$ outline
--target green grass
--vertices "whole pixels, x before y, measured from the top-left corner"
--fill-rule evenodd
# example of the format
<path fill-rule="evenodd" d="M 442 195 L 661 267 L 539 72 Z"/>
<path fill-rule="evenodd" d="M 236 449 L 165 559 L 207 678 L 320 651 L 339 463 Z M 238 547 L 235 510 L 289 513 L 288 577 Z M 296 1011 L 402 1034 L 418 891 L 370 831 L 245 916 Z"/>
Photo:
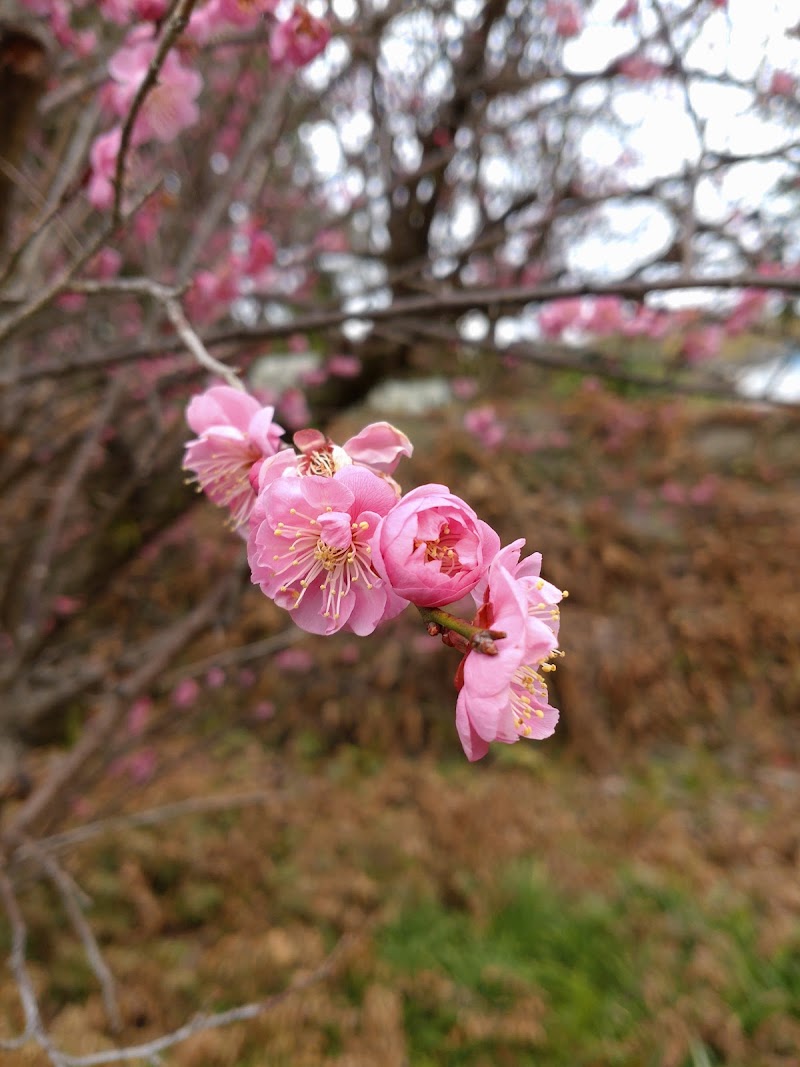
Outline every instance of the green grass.
<path fill-rule="evenodd" d="M 744 1034 L 751 1035 L 772 1015 L 800 1017 L 800 938 L 768 957 L 759 944 L 761 925 L 756 912 L 732 898 L 702 905 L 681 885 L 646 886 L 631 873 L 621 873 L 611 896 L 561 894 L 537 872 L 516 870 L 500 883 L 485 920 L 430 899 L 411 904 L 379 936 L 379 951 L 404 996 L 405 1024 L 412 1067 L 440 1064 L 468 1067 L 509 1064 L 534 1067 L 631 1067 L 660 1062 L 658 1044 L 652 1040 L 655 1010 L 645 1004 L 642 989 L 655 970 L 667 1004 L 676 989 L 687 993 L 697 981 L 690 967 L 698 949 L 709 946 L 723 964 L 725 978 L 715 990 L 719 1003 L 739 1019 Z M 697 1037 L 685 1067 L 734 1063 Z M 517 1034 L 512 1021 L 530 1004 L 541 1022 L 540 1033 Z M 483 1036 L 475 1037 L 469 1019 L 483 1019 Z"/>
<path fill-rule="evenodd" d="M 382 935 L 380 952 L 394 970 L 411 976 L 438 975 L 445 991 L 439 998 L 426 995 L 431 981 L 406 983 L 405 1020 L 413 1064 L 443 1063 L 473 1067 L 486 1062 L 530 1064 L 538 1067 L 608 1065 L 624 1062 L 624 1043 L 633 1033 L 644 1011 L 639 992 L 643 960 L 635 942 L 626 943 L 620 937 L 619 905 L 594 896 L 567 901 L 536 874 L 515 872 L 502 887 L 491 919 L 482 925 L 465 912 L 454 912 L 431 900 L 409 907 Z M 524 996 L 538 996 L 543 1004 L 541 1036 L 515 1039 L 513 1025 L 504 1037 L 503 1021 Z M 488 1061 L 486 1041 L 463 1037 L 465 1019 L 472 1013 L 496 1016 Z"/>

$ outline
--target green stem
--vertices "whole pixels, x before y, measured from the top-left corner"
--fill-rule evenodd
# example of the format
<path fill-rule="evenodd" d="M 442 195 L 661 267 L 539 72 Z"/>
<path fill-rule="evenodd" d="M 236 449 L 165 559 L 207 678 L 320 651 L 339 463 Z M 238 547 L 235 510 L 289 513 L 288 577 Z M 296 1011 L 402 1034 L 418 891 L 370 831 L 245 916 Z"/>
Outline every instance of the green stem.
<path fill-rule="evenodd" d="M 465 620 L 439 608 L 417 607 L 423 621 L 432 633 L 450 631 L 463 637 L 468 647 L 484 654 L 496 655 L 498 651 L 494 641 L 507 637 L 505 632 L 474 626 Z"/>

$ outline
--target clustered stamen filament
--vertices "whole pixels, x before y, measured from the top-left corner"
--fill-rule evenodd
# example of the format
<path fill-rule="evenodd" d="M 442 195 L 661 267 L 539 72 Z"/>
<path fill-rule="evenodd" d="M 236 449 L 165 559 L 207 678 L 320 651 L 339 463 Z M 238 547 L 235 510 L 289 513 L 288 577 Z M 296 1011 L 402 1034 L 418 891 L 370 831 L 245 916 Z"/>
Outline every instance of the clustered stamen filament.
<path fill-rule="evenodd" d="M 462 568 L 458 553 L 453 546 L 456 540 L 453 536 L 449 525 L 444 523 L 440 529 L 438 538 L 431 540 L 414 539 L 414 546 L 415 550 L 424 544 L 426 560 L 440 563 L 440 572 L 446 575 L 452 575 L 459 572 Z"/>
<path fill-rule="evenodd" d="M 350 522 L 351 540 L 349 545 L 339 546 L 329 544 L 320 534 L 318 520 L 312 516 L 303 515 L 291 508 L 291 514 L 296 514 L 305 524 L 289 525 L 279 521 L 273 532 L 275 536 L 293 539 L 287 551 L 273 556 L 275 574 L 282 575 L 289 571 L 295 572 L 280 586 L 280 592 L 288 594 L 294 599 L 288 610 L 296 608 L 317 579 L 321 577 L 318 587 L 323 594 L 322 617 L 338 619 L 342 600 L 348 595 L 354 583 L 361 581 L 366 589 L 372 589 L 377 577 L 372 569 L 370 545 L 364 540 L 364 532 L 370 528 L 367 522 Z"/>
<path fill-rule="evenodd" d="M 218 505 L 228 508 L 230 512 L 228 521 L 234 529 L 246 523 L 251 510 L 254 496 L 249 479 L 250 470 L 260 454 L 253 448 L 244 453 L 237 442 L 237 447 L 213 452 L 208 457 L 192 457 L 192 474 L 187 480 L 188 484 L 196 484 L 198 491 L 204 491 Z"/>
<path fill-rule="evenodd" d="M 535 666 L 525 665 L 518 667 L 511 680 L 511 707 L 515 729 L 522 737 L 530 737 L 532 733 L 530 722 L 533 715 L 542 720 L 545 714 L 539 705 L 548 706 L 548 689 L 540 671 L 551 671 L 556 669 L 554 665 L 544 661 Z M 559 650 L 555 650 L 550 656 L 560 655 Z"/>

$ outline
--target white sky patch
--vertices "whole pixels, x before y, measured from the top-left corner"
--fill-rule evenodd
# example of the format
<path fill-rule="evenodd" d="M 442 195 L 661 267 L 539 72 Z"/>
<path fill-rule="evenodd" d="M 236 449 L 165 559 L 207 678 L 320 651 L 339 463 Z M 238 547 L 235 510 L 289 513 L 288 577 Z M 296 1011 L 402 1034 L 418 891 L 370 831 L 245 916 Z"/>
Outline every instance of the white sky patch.
<path fill-rule="evenodd" d="M 597 209 L 585 233 L 574 235 L 568 245 L 566 260 L 569 269 L 582 276 L 597 281 L 609 281 L 621 276 L 649 261 L 655 255 L 669 247 L 675 235 L 675 225 L 665 210 L 651 203 L 642 201 L 624 202 L 612 201 Z"/>
<path fill-rule="evenodd" d="M 320 179 L 329 179 L 340 174 L 344 164 L 344 160 L 338 136 L 336 129 L 331 122 L 319 122 L 312 125 L 304 125 L 299 132 L 300 138 L 309 148 L 309 153 L 314 170 Z"/>

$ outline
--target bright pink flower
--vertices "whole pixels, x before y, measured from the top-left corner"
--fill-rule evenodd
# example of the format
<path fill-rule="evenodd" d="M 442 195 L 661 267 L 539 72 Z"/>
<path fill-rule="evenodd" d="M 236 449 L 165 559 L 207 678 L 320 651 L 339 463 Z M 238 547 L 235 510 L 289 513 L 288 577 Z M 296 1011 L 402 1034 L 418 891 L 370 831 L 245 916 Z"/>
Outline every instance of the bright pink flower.
<path fill-rule="evenodd" d="M 301 68 L 309 63 L 326 48 L 331 36 L 330 28 L 326 22 L 316 18 L 301 6 L 296 6 L 287 20 L 277 23 L 273 28 L 269 46 L 271 61 L 275 66 L 293 70 Z"/>
<path fill-rule="evenodd" d="M 261 231 L 255 231 L 251 233 L 248 251 L 243 260 L 242 266 L 245 273 L 251 276 L 259 275 L 267 268 L 274 264 L 276 256 L 276 249 L 274 241 L 268 232 Z"/>
<path fill-rule="evenodd" d="M 134 128 L 134 141 L 138 144 L 153 138 L 168 144 L 182 131 L 199 120 L 199 110 L 195 101 L 202 89 L 203 79 L 197 71 L 184 67 L 176 53 L 172 50 L 167 55 L 161 67 L 156 84 L 148 93 L 138 114 Z M 111 105 L 117 115 L 124 116 L 128 111 L 155 55 L 157 44 L 147 28 L 140 27 L 130 35 L 126 44 L 110 58 L 108 69 L 115 83 L 109 95 Z"/>
<path fill-rule="evenodd" d="M 557 652 L 558 610 L 551 601 L 562 594 L 538 576 L 541 557 L 537 554 L 519 563 L 518 556 L 522 541 L 518 541 L 498 554 L 489 569 L 476 624 L 504 632 L 507 636 L 496 641 L 497 655 L 489 656 L 473 651 L 467 653 L 459 669 L 456 681 L 460 688 L 457 704 L 456 725 L 466 755 L 472 762 L 486 754 L 490 742 L 514 743 L 521 738 L 540 740 L 553 734 L 558 718 L 558 711 L 550 705 L 543 672 L 553 668 L 549 661 Z"/>
<path fill-rule="evenodd" d="M 362 636 L 371 633 L 380 622 L 397 614 L 405 605 L 372 568 L 372 551 L 378 524 L 396 503 L 395 493 L 385 481 L 369 471 L 351 465 L 333 477 L 277 478 L 259 498 L 248 541 L 248 555 L 253 581 L 280 606 L 290 611 L 298 627 L 316 634 L 331 634 L 345 627 Z"/>
<path fill-rule="evenodd" d="M 403 497 L 381 523 L 374 551 L 376 570 L 386 578 L 395 593 L 418 606 L 437 607 L 453 603 L 474 589 L 500 548 L 499 537 L 464 501 L 452 494 L 445 485 L 428 484 L 417 488 Z"/>
<path fill-rule="evenodd" d="M 194 473 L 196 481 L 213 502 L 230 510 L 232 524 L 238 528 L 247 522 L 256 497 L 249 476 L 254 463 L 277 453 L 283 431 L 273 420 L 274 408 L 262 406 L 249 394 L 228 386 L 216 386 L 193 398 L 187 410 L 186 421 L 199 438 L 187 444 L 184 459 L 184 468 Z"/>
<path fill-rule="evenodd" d="M 157 22 L 164 18 L 169 5 L 167 0 L 135 0 L 135 7 L 136 15 L 141 19 L 147 21 Z"/>

